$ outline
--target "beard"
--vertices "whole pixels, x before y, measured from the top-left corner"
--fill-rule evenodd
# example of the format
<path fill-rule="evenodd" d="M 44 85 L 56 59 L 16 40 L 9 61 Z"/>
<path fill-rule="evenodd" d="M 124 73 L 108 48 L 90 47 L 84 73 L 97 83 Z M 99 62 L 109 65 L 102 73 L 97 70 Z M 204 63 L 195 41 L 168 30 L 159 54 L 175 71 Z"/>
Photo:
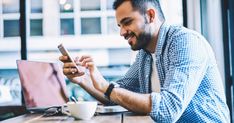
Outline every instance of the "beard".
<path fill-rule="evenodd" d="M 150 28 L 147 28 L 145 27 L 143 32 L 140 33 L 138 37 L 133 31 L 131 34 L 132 36 L 133 34 L 136 38 L 136 43 L 134 44 L 129 44 L 131 45 L 131 49 L 134 51 L 142 49 L 146 49 L 146 48 L 149 44 L 150 43 L 152 38 L 152 34 L 150 32 Z"/>

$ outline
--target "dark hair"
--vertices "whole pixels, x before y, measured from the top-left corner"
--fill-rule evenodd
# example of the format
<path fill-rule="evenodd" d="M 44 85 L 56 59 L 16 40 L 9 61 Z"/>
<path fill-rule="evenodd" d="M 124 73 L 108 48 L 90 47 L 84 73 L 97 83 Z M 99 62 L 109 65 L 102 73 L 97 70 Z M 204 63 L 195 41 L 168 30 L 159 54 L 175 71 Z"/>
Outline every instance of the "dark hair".
<path fill-rule="evenodd" d="M 163 14 L 160 3 L 159 4 L 159 0 L 115 0 L 115 2 L 113 4 L 113 8 L 116 10 L 123 2 L 130 1 L 132 6 L 134 10 L 138 10 L 141 14 L 144 14 L 146 12 L 147 4 L 149 3 L 154 6 L 157 10 L 159 14 L 158 15 L 160 20 L 163 21 L 165 20 L 164 14 Z"/>

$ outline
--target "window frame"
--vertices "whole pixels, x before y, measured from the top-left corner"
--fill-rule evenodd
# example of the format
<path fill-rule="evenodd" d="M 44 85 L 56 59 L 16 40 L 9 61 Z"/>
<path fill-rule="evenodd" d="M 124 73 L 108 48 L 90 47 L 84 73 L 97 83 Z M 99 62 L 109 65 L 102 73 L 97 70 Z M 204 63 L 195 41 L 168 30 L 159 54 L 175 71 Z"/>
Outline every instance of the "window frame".
<path fill-rule="evenodd" d="M 225 71 L 226 97 L 228 106 L 230 111 L 231 121 L 233 123 L 234 121 L 234 112 L 233 114 L 234 108 L 234 92 L 233 88 L 234 80 L 234 42 L 234 0 L 223 0 L 222 3 L 222 8 L 223 34 L 224 50 Z"/>

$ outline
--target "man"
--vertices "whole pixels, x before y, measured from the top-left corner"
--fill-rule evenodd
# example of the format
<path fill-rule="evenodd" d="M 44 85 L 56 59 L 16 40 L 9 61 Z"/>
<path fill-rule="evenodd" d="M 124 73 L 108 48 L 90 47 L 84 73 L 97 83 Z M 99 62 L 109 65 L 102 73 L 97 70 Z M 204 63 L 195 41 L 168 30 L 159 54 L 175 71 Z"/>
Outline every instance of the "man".
<path fill-rule="evenodd" d="M 64 62 L 64 73 L 72 82 L 77 83 L 101 102 L 105 103 L 109 100 L 130 110 L 138 113 L 149 114 L 154 121 L 170 123 L 171 122 L 230 122 L 229 115 L 229 110 L 226 104 L 222 81 L 218 70 L 214 54 L 210 46 L 202 36 L 195 32 L 179 26 L 170 26 L 164 23 L 165 19 L 158 0 L 116 0 L 113 7 L 116 11 L 116 17 L 118 25 L 120 28 L 120 35 L 126 39 L 130 45 L 132 50 L 139 50 L 135 61 L 123 78 L 114 83 L 110 83 L 106 81 L 95 66 L 91 56 L 82 56 L 76 63 L 80 66 L 85 66 L 89 71 L 89 75 L 74 68 L 75 65 L 67 61 L 66 55 L 59 58 Z"/>

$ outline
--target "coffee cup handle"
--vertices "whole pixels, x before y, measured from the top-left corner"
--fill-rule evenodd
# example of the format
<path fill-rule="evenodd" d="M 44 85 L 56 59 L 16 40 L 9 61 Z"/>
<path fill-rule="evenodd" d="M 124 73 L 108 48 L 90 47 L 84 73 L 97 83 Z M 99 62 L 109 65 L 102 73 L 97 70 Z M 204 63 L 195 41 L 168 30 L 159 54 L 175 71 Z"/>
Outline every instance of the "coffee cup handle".
<path fill-rule="evenodd" d="M 71 114 L 67 109 L 67 105 L 65 104 L 60 108 L 62 109 L 62 113 L 66 115 L 71 116 Z"/>

